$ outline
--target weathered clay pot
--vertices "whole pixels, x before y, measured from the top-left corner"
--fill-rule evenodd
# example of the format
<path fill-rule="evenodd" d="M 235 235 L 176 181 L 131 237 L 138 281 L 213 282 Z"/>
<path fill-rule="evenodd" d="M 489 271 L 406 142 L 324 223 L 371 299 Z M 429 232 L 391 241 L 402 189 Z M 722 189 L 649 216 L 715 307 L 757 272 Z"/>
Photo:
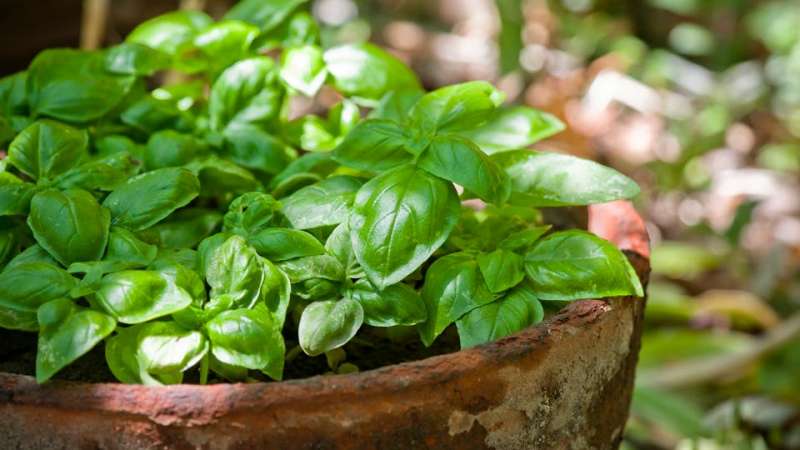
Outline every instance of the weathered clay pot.
<path fill-rule="evenodd" d="M 639 346 L 644 301 L 632 298 L 620 298 L 607 301 L 588 300 L 574 303 L 549 321 L 499 341 L 459 352 L 357 374 L 317 377 L 296 381 L 251 384 L 185 385 L 157 388 L 131 385 L 54 382 L 38 386 L 31 377 L 0 373 L 0 449 L 382 449 L 576 449 L 612 449 L 618 446 L 627 416 Z M 642 220 L 627 202 L 618 202 L 590 208 L 590 229 L 624 249 L 644 282 L 649 270 L 648 238 Z"/>

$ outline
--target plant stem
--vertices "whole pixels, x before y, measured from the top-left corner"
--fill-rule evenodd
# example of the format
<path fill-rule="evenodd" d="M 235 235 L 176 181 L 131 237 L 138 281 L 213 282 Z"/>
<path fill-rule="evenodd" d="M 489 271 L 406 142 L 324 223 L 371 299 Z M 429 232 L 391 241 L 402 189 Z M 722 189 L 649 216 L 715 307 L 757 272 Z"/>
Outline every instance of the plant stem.
<path fill-rule="evenodd" d="M 206 353 L 201 361 L 200 374 L 200 385 L 206 385 L 208 381 L 210 358 L 209 353 Z"/>
<path fill-rule="evenodd" d="M 110 8 L 110 0 L 84 0 L 83 5 L 80 44 L 81 49 L 88 50 L 94 50 L 101 46 L 104 36 Z"/>

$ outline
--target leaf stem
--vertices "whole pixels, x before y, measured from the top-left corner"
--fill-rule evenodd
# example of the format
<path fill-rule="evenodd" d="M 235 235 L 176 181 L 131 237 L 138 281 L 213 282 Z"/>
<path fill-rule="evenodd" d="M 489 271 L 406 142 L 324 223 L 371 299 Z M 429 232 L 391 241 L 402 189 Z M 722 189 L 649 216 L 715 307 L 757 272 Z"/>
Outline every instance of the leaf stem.
<path fill-rule="evenodd" d="M 204 356 L 201 361 L 200 374 L 200 385 L 206 385 L 208 381 L 209 368 L 210 362 L 210 357 L 208 351 Z"/>

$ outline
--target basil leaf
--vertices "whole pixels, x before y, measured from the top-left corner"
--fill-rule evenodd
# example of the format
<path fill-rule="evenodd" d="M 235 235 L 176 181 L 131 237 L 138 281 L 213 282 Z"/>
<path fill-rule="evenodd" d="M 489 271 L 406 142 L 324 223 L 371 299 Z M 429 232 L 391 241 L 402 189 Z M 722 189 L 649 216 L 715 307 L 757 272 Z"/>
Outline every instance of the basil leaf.
<path fill-rule="evenodd" d="M 175 103 L 169 100 L 156 98 L 152 95 L 144 95 L 130 105 L 120 113 L 120 118 L 121 122 L 146 135 L 154 133 L 160 130 L 171 128 L 178 128 L 183 129 L 188 128 L 187 122 L 191 121 L 182 110 L 181 111 Z"/>
<path fill-rule="evenodd" d="M 283 132 L 285 139 L 293 145 L 310 152 L 328 152 L 334 149 L 340 140 L 338 136 L 329 128 L 329 123 L 318 116 L 308 115 L 293 120 L 285 125 Z"/>
<path fill-rule="evenodd" d="M 177 286 L 169 276 L 155 271 L 133 270 L 111 273 L 102 278 L 95 296 L 98 305 L 122 323 L 133 324 L 144 322 L 174 313 L 192 304 L 192 297 L 183 289 Z"/>
<path fill-rule="evenodd" d="M 167 13 L 150 19 L 138 25 L 126 38 L 126 42 L 142 44 L 165 53 L 173 59 L 173 65 L 179 70 L 192 72 L 204 68 L 203 64 L 190 56 L 194 50 L 193 41 L 199 31 L 211 25 L 213 21 L 210 17 L 201 11 L 189 10 L 183 10 Z"/>
<path fill-rule="evenodd" d="M 458 197 L 452 185 L 413 166 L 402 166 L 377 176 L 362 186 L 357 194 L 350 220 L 352 245 L 356 256 L 371 282 L 379 289 L 383 289 L 402 280 L 413 272 L 443 244 L 458 220 L 460 209 Z"/>
<path fill-rule="evenodd" d="M 491 293 L 499 293 L 507 290 L 517 285 L 524 279 L 525 275 L 523 268 L 523 260 L 522 256 L 507 250 L 499 249 L 489 253 L 482 253 L 477 256 L 477 261 L 482 275 Z"/>
<path fill-rule="evenodd" d="M 16 115 L 28 115 L 28 104 L 26 92 L 27 72 L 22 71 L 9 75 L 0 78 L 0 114 L 9 118 Z"/>
<path fill-rule="evenodd" d="M 386 92 L 407 88 L 419 88 L 419 82 L 413 72 L 400 60 L 378 47 L 368 43 L 344 45 L 332 48 L 326 51 L 323 56 L 328 69 L 333 78 L 335 87 L 344 94 L 374 101 L 379 100 Z"/>
<path fill-rule="evenodd" d="M 36 262 L 37 263 L 46 263 L 46 264 L 58 267 L 58 262 L 45 250 L 37 244 L 33 244 L 11 259 L 5 266 L 4 271 L 6 271 L 23 264 Z"/>
<path fill-rule="evenodd" d="M 460 135 L 472 141 L 485 153 L 492 154 L 510 150 L 524 148 L 534 143 L 558 133 L 566 127 L 558 118 L 550 114 L 530 108 L 521 106 L 508 108 L 498 109 L 484 124 L 476 128 L 462 131 Z"/>
<path fill-rule="evenodd" d="M 636 183 L 613 169 L 588 160 L 566 155 L 525 150 L 516 150 L 493 155 L 492 160 L 505 170 L 511 181 L 511 203 L 530 207 L 545 207 L 594 204 L 635 197 L 640 191 Z"/>
<path fill-rule="evenodd" d="M 8 160 L 19 170 L 34 179 L 43 182 L 51 180 L 75 167 L 84 159 L 88 157 L 87 147 L 88 143 L 88 136 L 86 132 L 51 120 L 39 120 L 25 128 L 11 143 L 9 147 Z"/>
<path fill-rule="evenodd" d="M 95 311 L 77 307 L 69 300 L 65 298 L 60 298 L 44 304 L 40 306 L 37 313 L 40 326 L 36 359 L 36 383 L 42 383 L 48 380 L 59 371 L 88 352 L 96 345 L 113 332 L 116 326 L 116 321 L 111 316 Z"/>
<path fill-rule="evenodd" d="M 292 283 L 297 283 L 315 278 L 320 278 L 335 281 L 341 281 L 344 277 L 344 268 L 337 258 L 329 255 L 317 255 L 298 258 L 278 263 L 278 267 L 287 275 Z"/>
<path fill-rule="evenodd" d="M 396 284 L 379 291 L 366 280 L 362 279 L 356 282 L 347 292 L 347 296 L 360 304 L 364 311 L 364 323 L 371 326 L 380 327 L 409 326 L 423 322 L 428 318 L 425 304 L 420 296 L 414 289 L 403 283 Z"/>
<path fill-rule="evenodd" d="M 304 45 L 285 49 L 281 57 L 281 63 L 280 76 L 287 85 L 292 88 L 309 97 L 313 97 L 318 91 L 325 81 L 328 74 L 323 57 L 323 53 L 322 49 L 315 45 Z"/>
<path fill-rule="evenodd" d="M 442 333 L 450 324 L 473 309 L 492 302 L 495 298 L 489 291 L 481 275 L 477 262 L 473 256 L 465 253 L 455 253 L 438 258 L 430 267 L 426 273 L 425 280 L 421 293 L 426 306 L 427 314 L 427 320 L 418 326 L 418 331 L 423 342 L 426 346 L 430 346 L 438 335 Z"/>
<path fill-rule="evenodd" d="M 88 190 L 111 191 L 125 182 L 129 178 L 137 173 L 141 164 L 125 151 L 105 156 L 96 157 L 68 171 L 57 178 L 53 183 L 60 189 L 78 188 Z"/>
<path fill-rule="evenodd" d="M 278 83 L 275 65 L 268 57 L 254 57 L 239 61 L 226 69 L 213 84 L 208 101 L 208 111 L 212 130 L 221 131 L 226 127 L 232 124 L 255 124 L 266 125 L 278 116 L 283 98 L 283 92 Z"/>
<path fill-rule="evenodd" d="M 123 228 L 116 227 L 112 227 L 109 235 L 108 244 L 105 257 L 103 259 L 107 261 L 117 261 L 124 262 L 129 266 L 126 268 L 144 267 L 153 262 L 157 255 L 158 250 L 156 246 L 147 243 L 140 240 L 131 232 Z"/>
<path fill-rule="evenodd" d="M 78 189 L 72 189 L 64 191 L 49 189 L 38 193 L 33 197 L 27 222 L 38 244 L 48 251 L 53 257 L 65 266 L 77 261 L 88 261 L 101 259 L 108 239 L 110 220 L 109 211 L 99 205 L 94 197 L 86 191 Z"/>
<path fill-rule="evenodd" d="M 190 208 L 177 211 L 164 221 L 139 233 L 147 240 L 158 245 L 163 248 L 179 249 L 184 248 L 193 248 L 214 231 L 222 221 L 222 214 L 215 210 L 200 208 Z"/>
<path fill-rule="evenodd" d="M 540 300 L 577 300 L 630 295 L 643 296 L 643 289 L 636 273 L 623 253 L 609 242 L 587 232 L 575 230 L 554 233 L 539 241 L 525 256 L 525 269 L 533 285 L 533 291 Z"/>
<path fill-rule="evenodd" d="M 365 277 L 364 271 L 359 265 L 352 248 L 350 235 L 351 235 L 349 224 L 345 222 L 337 226 L 330 234 L 325 244 L 325 248 L 329 254 L 337 258 L 344 268 L 346 278 L 361 278 Z"/>
<path fill-rule="evenodd" d="M 45 262 L 27 261 L 11 261 L 0 275 L 0 324 L 3 328 L 30 331 L 35 331 L 39 329 L 36 314 L 37 309 L 44 303 L 58 298 L 67 296 L 71 289 L 77 285 L 77 280 L 64 270 L 54 265 Z"/>
<path fill-rule="evenodd" d="M 356 169 L 374 172 L 381 172 L 409 162 L 413 159 L 413 155 L 406 150 L 409 139 L 406 134 L 406 130 L 393 121 L 380 119 L 370 119 L 360 123 L 346 135 L 344 139 L 333 151 L 333 159 L 342 165 Z"/>
<path fill-rule="evenodd" d="M 223 18 L 228 19 L 234 19 L 246 21 L 260 27 L 263 32 L 267 32 L 273 29 L 285 20 L 293 10 L 308 0 L 274 0 L 270 1 L 256 0 L 242 0 L 230 9 Z"/>
<path fill-rule="evenodd" d="M 237 61 L 247 56 L 250 52 L 250 47 L 260 32 L 258 28 L 246 22 L 228 19 L 210 25 L 195 36 L 193 43 L 196 48 L 200 50 L 207 60 L 211 72 L 215 74 Z"/>
<path fill-rule="evenodd" d="M 138 337 L 138 333 L 142 327 L 147 326 L 147 324 L 140 325 L 124 328 L 118 327 L 116 334 L 106 341 L 105 350 L 105 356 L 106 362 L 110 370 L 116 379 L 123 383 L 132 384 L 137 384 L 142 383 L 139 365 L 137 358 Z"/>
<path fill-rule="evenodd" d="M 51 49 L 40 52 L 33 60 L 28 70 L 27 93 L 31 111 L 36 116 L 47 116 L 70 122 L 82 123 L 98 119 L 108 113 L 121 102 L 134 85 L 136 78 L 128 75 L 116 75 L 103 70 L 104 61 L 102 54 L 86 52 L 70 49 Z"/>
<path fill-rule="evenodd" d="M 211 342 L 211 351 L 214 357 L 223 363 L 253 369 L 263 369 L 277 366 L 280 370 L 273 371 L 271 376 L 276 379 L 281 378 L 285 349 L 284 340 L 278 324 L 270 318 L 269 314 L 264 307 L 258 307 L 254 309 L 240 309 L 222 312 L 207 323 L 205 328 Z"/>
<path fill-rule="evenodd" d="M 187 134 L 183 134 L 172 130 L 164 130 L 153 134 L 149 137 L 144 153 L 144 159 L 146 170 L 151 170 L 169 167 L 181 166 L 190 162 L 203 153 L 204 150 L 202 142 L 193 136 Z"/>
<path fill-rule="evenodd" d="M 461 347 L 465 348 L 493 341 L 515 333 L 541 321 L 545 315 L 541 304 L 529 287 L 522 285 L 509 292 L 506 296 L 499 300 L 474 309 L 456 321 Z"/>
<path fill-rule="evenodd" d="M 474 81 L 443 87 L 422 96 L 410 112 L 413 127 L 427 132 L 458 131 L 471 129 L 485 122 L 502 102 L 505 96 L 490 84 L 482 81 Z"/>
<path fill-rule="evenodd" d="M 262 256 L 271 261 L 283 261 L 295 258 L 309 256 L 320 255 L 325 253 L 325 249 L 321 243 L 312 235 L 306 232 L 299 230 L 284 228 L 270 228 L 261 231 L 249 237 L 247 242 Z"/>
<path fill-rule="evenodd" d="M 223 218 L 225 231 L 245 236 L 249 236 L 254 234 L 271 225 L 276 218 L 280 205 L 272 196 L 258 192 L 249 192 L 238 197 L 229 205 L 228 211 Z"/>
<path fill-rule="evenodd" d="M 153 75 L 155 72 L 167 69 L 171 63 L 169 55 L 159 50 L 141 44 L 128 42 L 109 48 L 105 55 L 105 69 L 110 72 L 118 74 L 128 75 L 147 76 Z"/>
<path fill-rule="evenodd" d="M 335 176 L 298 190 L 290 196 L 280 200 L 283 206 L 282 211 L 292 226 L 297 229 L 308 229 L 331 225 L 336 225 L 346 221 L 357 192 L 362 187 L 363 181 L 351 176 Z"/>
<path fill-rule="evenodd" d="M 385 119 L 399 123 L 405 122 L 409 118 L 409 113 L 413 107 L 425 93 L 420 89 L 412 88 L 392 91 L 383 96 L 378 105 L 372 110 L 368 116 L 369 119 Z"/>
<path fill-rule="evenodd" d="M 162 322 L 145 323 L 140 329 L 137 338 L 137 360 L 140 369 L 152 374 L 167 374 L 185 371 L 198 363 L 208 351 L 209 345 L 204 335 L 198 331 L 187 330 L 174 322 Z"/>
<path fill-rule="evenodd" d="M 270 189 L 276 189 L 281 183 L 285 182 L 295 176 L 306 174 L 313 174 L 319 177 L 326 177 L 335 170 L 338 166 L 336 162 L 332 160 L 330 153 L 307 153 L 291 162 L 277 175 L 273 179 L 270 183 Z"/>
<path fill-rule="evenodd" d="M 237 164 L 248 169 L 271 175 L 277 174 L 286 168 L 289 163 L 295 151 L 278 139 L 269 134 L 257 126 L 244 123 L 228 126 L 223 133 L 225 140 L 225 156 Z"/>
<path fill-rule="evenodd" d="M 342 346 L 355 336 L 364 321 L 364 310 L 357 301 L 347 298 L 338 300 L 318 301 L 310 304 L 303 310 L 298 327 L 298 334 L 300 346 L 305 353 L 311 356 L 316 356 Z"/>
<path fill-rule="evenodd" d="M 511 251 L 526 249 L 540 239 L 552 227 L 549 225 L 534 227 L 510 234 L 500 242 L 499 241 L 498 248 L 499 248 Z"/>
<path fill-rule="evenodd" d="M 261 297 L 261 291 L 264 280 L 264 271 L 262 267 L 262 260 L 251 246 L 241 236 L 231 236 L 211 253 L 206 269 L 206 278 L 211 290 L 212 299 L 224 294 L 232 298 L 233 308 L 252 308 Z"/>
<path fill-rule="evenodd" d="M 148 172 L 132 178 L 109 194 L 102 204 L 111 211 L 112 224 L 125 227 L 135 231 L 147 228 L 162 220 L 175 210 L 186 205 L 199 194 L 200 186 L 198 178 L 189 171 L 182 168 L 165 168 Z"/>
<path fill-rule="evenodd" d="M 6 172 L 0 173 L 0 216 L 19 215 L 23 215 L 28 213 L 30 203 L 31 199 L 37 190 L 36 186 L 31 183 L 24 182 L 17 177 Z"/>
<path fill-rule="evenodd" d="M 195 173 L 200 181 L 202 188 L 201 194 L 205 197 L 213 196 L 223 194 L 240 194 L 257 190 L 260 188 L 260 184 L 252 173 L 232 162 L 214 155 L 211 155 L 203 159 L 195 160 L 185 166 L 188 169 Z"/>
<path fill-rule="evenodd" d="M 418 166 L 435 175 L 457 183 L 487 202 L 502 204 L 507 200 L 510 194 L 510 181 L 503 170 L 468 140 L 454 136 L 438 136 L 432 140 L 430 145 L 422 154 L 418 161 Z"/>

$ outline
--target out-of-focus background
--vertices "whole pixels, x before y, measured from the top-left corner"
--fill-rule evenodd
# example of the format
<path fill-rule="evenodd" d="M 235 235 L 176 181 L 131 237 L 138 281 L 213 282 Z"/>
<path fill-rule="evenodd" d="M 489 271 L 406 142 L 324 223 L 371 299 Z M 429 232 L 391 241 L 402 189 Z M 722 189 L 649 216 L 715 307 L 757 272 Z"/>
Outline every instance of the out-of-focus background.
<path fill-rule="evenodd" d="M 552 112 L 566 122 L 569 129 L 538 147 L 588 157 L 611 165 L 635 178 L 644 189 L 636 204 L 648 219 L 653 245 L 653 269 L 644 340 L 631 419 L 625 433 L 624 449 L 800 449 L 800 175 L 800 1 L 796 0 L 314 0 L 311 10 L 322 23 L 324 45 L 368 39 L 382 44 L 416 68 L 427 88 L 472 79 L 488 79 L 500 84 L 511 100 Z M 140 21 L 175 8 L 201 8 L 213 15 L 221 15 L 234 0 L 0 0 L 0 76 L 24 69 L 39 49 L 58 46 L 93 47 L 118 43 Z"/>

